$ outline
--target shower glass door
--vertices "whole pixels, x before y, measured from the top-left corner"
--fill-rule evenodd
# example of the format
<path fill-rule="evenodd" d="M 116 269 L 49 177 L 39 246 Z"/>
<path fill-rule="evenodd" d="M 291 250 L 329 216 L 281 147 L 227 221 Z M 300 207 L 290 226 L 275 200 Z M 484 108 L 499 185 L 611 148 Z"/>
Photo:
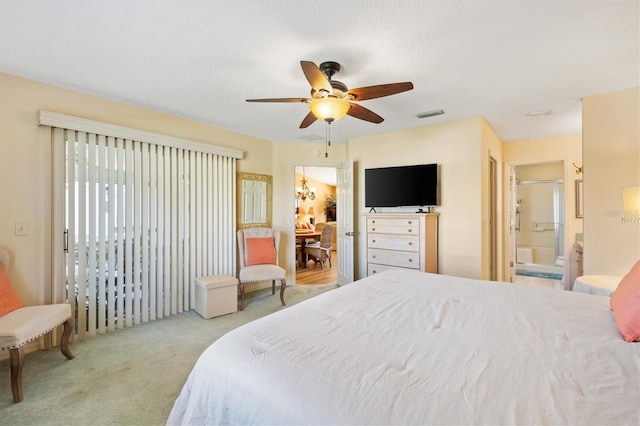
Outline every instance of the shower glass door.
<path fill-rule="evenodd" d="M 561 266 L 562 258 L 564 251 L 564 225 L 563 221 L 565 204 L 564 199 L 564 185 L 562 181 L 532 180 L 530 181 L 518 181 L 517 186 L 516 213 L 516 244 L 517 248 L 516 261 L 521 264 L 526 263 L 553 266 Z"/>

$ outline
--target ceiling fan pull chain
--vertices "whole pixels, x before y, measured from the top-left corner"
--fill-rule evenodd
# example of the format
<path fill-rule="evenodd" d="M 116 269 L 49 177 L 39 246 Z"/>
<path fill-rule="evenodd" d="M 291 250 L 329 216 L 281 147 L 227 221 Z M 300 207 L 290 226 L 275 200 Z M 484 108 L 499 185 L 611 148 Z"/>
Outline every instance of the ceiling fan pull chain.
<path fill-rule="evenodd" d="M 325 158 L 328 158 L 328 154 L 327 149 L 329 138 L 329 122 L 326 122 L 325 133 Z"/>

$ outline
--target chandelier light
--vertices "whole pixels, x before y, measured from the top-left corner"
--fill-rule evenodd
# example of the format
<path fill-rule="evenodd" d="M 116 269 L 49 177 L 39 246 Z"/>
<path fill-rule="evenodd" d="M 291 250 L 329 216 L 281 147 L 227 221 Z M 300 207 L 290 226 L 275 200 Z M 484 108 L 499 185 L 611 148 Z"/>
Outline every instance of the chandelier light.
<path fill-rule="evenodd" d="M 306 179 L 304 166 L 303 168 L 303 178 L 301 181 L 301 185 L 296 190 L 296 194 L 295 198 L 304 201 L 308 198 L 311 200 L 315 200 L 316 195 L 315 194 L 316 188 L 309 188 L 308 183 Z"/>

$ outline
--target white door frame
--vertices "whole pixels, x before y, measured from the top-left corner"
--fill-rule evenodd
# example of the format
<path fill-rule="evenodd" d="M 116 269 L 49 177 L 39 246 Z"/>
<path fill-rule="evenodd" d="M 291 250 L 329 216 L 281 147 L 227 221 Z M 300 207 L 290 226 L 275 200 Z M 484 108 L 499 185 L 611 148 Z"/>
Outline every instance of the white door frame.
<path fill-rule="evenodd" d="M 569 199 L 569 192 L 574 186 L 568 184 L 568 174 L 567 169 L 568 159 L 564 158 L 559 159 L 550 159 L 530 161 L 516 161 L 505 163 L 504 183 L 506 200 L 508 204 L 509 215 L 505 223 L 505 231 L 507 246 L 504 251 L 505 255 L 504 269 L 505 271 L 505 281 L 510 282 L 515 282 L 516 252 L 516 239 L 515 228 L 517 224 L 515 215 L 516 205 L 515 167 L 522 165 L 531 165 L 549 163 L 563 163 L 564 201 L 565 205 L 563 221 L 564 225 L 563 241 L 564 250 L 563 255 L 565 259 L 564 266 L 564 276 L 567 280 L 570 275 L 570 254 L 571 248 L 570 237 L 569 214 L 570 209 L 568 205 Z M 567 284 L 565 281 L 565 289 Z"/>

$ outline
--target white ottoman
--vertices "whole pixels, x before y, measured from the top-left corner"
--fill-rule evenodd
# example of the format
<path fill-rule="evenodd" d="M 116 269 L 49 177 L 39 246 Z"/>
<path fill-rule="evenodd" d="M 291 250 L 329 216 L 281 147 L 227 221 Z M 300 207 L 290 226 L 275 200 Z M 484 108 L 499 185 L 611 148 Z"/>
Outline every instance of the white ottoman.
<path fill-rule="evenodd" d="M 576 278 L 573 288 L 573 291 L 606 296 L 610 297 L 622 278 L 622 276 L 592 275 L 585 276 L 580 276 Z"/>
<path fill-rule="evenodd" d="M 213 275 L 211 276 L 200 277 L 195 279 L 195 309 L 203 318 L 207 319 L 231 313 L 237 312 L 238 306 L 237 296 L 238 294 L 238 280 L 230 275 Z"/>

